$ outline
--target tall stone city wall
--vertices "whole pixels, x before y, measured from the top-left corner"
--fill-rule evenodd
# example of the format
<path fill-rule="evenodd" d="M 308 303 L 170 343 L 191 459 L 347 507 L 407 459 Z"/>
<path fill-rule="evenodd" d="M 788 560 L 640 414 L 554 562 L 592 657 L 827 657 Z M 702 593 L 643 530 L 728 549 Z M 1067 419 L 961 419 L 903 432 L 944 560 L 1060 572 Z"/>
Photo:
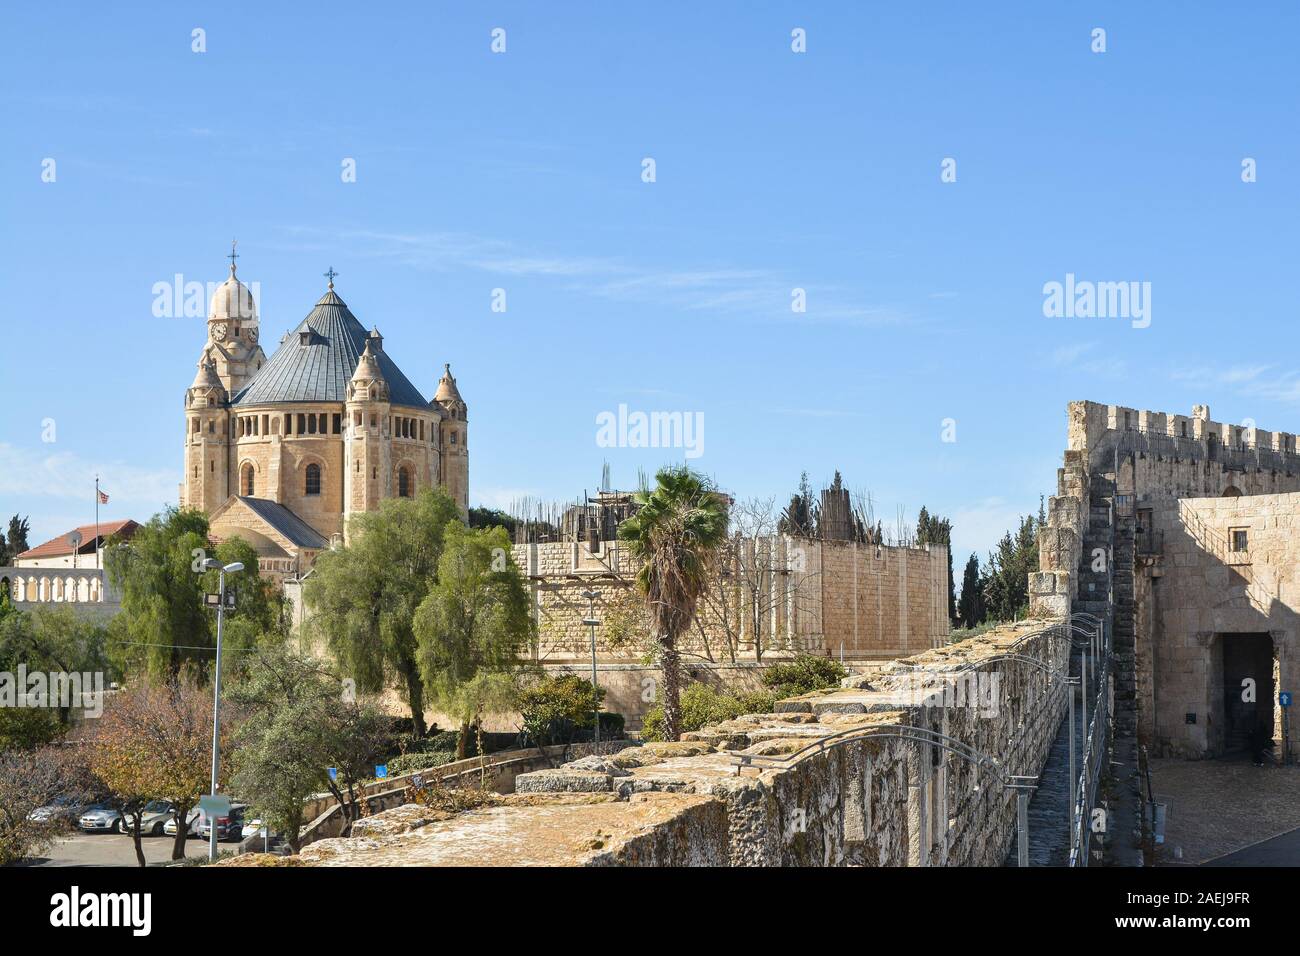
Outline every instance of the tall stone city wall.
<path fill-rule="evenodd" d="M 754 659 L 756 629 L 764 656 L 809 653 L 853 660 L 889 659 L 943 644 L 948 636 L 948 552 L 942 545 L 914 549 L 779 537 L 762 540 L 746 552 L 750 566 L 763 569 L 760 575 L 747 575 L 757 586 L 737 586 L 700 603 L 701 627 L 686 637 L 684 651 L 694 659 L 730 662 L 727 633 L 738 637 L 737 658 Z M 603 663 L 632 663 L 644 657 L 649 631 L 631 587 L 638 565 L 618 542 L 599 542 L 594 551 L 584 542 L 514 545 L 513 558 L 529 579 L 540 638 L 539 658 L 546 664 L 565 665 L 590 660 L 590 631 L 584 623 L 590 605 L 582 593 L 590 588 L 600 593 L 595 602 L 597 655 Z"/>
<path fill-rule="evenodd" d="M 1098 504 L 1092 484 L 1093 476 L 1110 476 L 1114 483 L 1106 487 L 1106 509 L 1112 496 L 1129 511 L 1164 506 L 1179 499 L 1236 495 L 1269 495 L 1300 491 L 1300 462 L 1294 434 L 1212 421 L 1207 406 L 1196 406 L 1191 417 L 1079 400 L 1068 405 L 1068 445 L 1063 468 L 1058 471 L 1058 492 L 1048 503 L 1048 528 L 1040 534 L 1040 573 L 1031 577 L 1031 612 L 1051 616 L 1067 615 L 1074 601 L 1089 602 L 1091 594 L 1080 593 L 1078 575 L 1081 559 L 1093 560 L 1092 548 L 1083 547 L 1091 525 L 1095 544 L 1109 543 L 1109 534 L 1102 534 L 1101 513 L 1090 510 Z M 1114 515 L 1105 518 L 1108 527 Z"/>
<path fill-rule="evenodd" d="M 365 839 L 320 841 L 303 852 L 302 861 L 310 865 L 442 865 L 475 864 L 625 865 L 838 866 L 1001 865 L 1015 835 L 1015 796 L 1005 785 L 1009 775 L 1038 775 L 1063 715 L 1066 697 L 1058 680 L 1067 655 L 1061 629 L 1025 621 L 900 661 L 873 665 L 871 675 L 848 679 L 846 688 L 783 701 L 775 714 L 750 715 L 684 735 L 681 742 L 647 744 L 517 776 L 516 792 L 485 810 L 433 815 L 406 807 L 378 814 Z M 930 742 L 900 738 L 898 726 L 936 730 L 991 760 L 979 766 Z M 739 757 L 777 756 L 783 765 L 736 770 Z M 1012 653 L 1038 661 L 1042 667 L 1004 658 Z"/>

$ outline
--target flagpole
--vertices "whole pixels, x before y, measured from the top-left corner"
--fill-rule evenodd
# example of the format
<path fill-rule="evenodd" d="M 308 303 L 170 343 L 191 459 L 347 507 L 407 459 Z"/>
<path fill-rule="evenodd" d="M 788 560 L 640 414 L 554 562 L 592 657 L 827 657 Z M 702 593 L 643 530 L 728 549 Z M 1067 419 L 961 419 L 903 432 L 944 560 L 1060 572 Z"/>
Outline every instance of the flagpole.
<path fill-rule="evenodd" d="M 98 474 L 95 477 L 95 529 L 96 569 L 100 570 L 99 541 L 99 509 L 100 495 L 98 481 Z"/>

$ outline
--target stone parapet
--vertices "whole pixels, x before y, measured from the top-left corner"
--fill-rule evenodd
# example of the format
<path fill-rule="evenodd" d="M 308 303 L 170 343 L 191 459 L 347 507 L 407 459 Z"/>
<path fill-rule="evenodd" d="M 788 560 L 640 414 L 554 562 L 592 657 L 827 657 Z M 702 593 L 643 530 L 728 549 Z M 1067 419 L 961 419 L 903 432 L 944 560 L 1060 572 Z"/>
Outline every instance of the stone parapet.
<path fill-rule="evenodd" d="M 1004 785 L 1008 775 L 1037 775 L 1045 759 L 1067 703 L 1059 680 L 1069 651 L 1063 628 L 1043 622 L 1023 622 L 873 669 L 850 686 L 784 701 L 776 713 L 748 715 L 688 734 L 678 743 L 652 743 L 517 776 L 515 794 L 490 807 L 467 811 L 428 823 L 412 810 L 422 825 L 410 830 L 395 817 L 392 829 L 370 822 L 365 839 L 321 841 L 302 857 L 313 865 L 450 865 L 474 863 L 588 865 L 999 865 L 1014 835 L 1015 798 Z M 741 756 L 776 762 L 737 773 Z M 967 756 L 934 745 L 944 738 Z"/>

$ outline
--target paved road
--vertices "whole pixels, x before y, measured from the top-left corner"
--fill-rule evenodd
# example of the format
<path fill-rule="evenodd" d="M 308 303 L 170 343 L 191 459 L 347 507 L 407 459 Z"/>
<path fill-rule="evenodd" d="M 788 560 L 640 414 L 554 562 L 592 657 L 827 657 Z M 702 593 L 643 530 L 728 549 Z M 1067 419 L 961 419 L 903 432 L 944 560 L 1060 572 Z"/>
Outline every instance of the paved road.
<path fill-rule="evenodd" d="M 1262 866 L 1291 867 L 1300 866 L 1300 828 L 1228 854 L 1205 862 L 1203 866 L 1247 867 Z"/>
<path fill-rule="evenodd" d="M 56 842 L 34 866 L 138 866 L 132 838 L 129 834 L 98 833 L 94 834 L 75 833 Z M 142 837 L 142 845 L 147 861 L 152 864 L 170 861 L 174 838 L 170 836 L 156 837 Z M 206 855 L 208 846 L 206 841 L 191 837 L 186 844 L 186 856 L 201 857 Z M 239 844 L 222 842 L 218 847 L 224 851 L 235 850 Z"/>

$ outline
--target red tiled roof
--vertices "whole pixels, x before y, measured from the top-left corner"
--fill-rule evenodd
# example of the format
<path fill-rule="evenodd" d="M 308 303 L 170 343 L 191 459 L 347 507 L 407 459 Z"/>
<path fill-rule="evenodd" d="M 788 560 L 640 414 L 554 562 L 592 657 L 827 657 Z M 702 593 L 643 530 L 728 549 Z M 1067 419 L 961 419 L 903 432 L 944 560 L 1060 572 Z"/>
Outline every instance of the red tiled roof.
<path fill-rule="evenodd" d="M 70 531 L 17 555 L 18 558 L 44 558 L 71 554 L 74 551 L 69 539 L 74 532 Z M 100 536 L 105 539 L 114 534 L 118 534 L 128 539 L 139 526 L 134 520 L 125 520 L 101 522 L 98 527 Z M 94 553 L 96 524 L 89 524 L 74 529 L 81 537 L 82 542 L 77 553 Z"/>

